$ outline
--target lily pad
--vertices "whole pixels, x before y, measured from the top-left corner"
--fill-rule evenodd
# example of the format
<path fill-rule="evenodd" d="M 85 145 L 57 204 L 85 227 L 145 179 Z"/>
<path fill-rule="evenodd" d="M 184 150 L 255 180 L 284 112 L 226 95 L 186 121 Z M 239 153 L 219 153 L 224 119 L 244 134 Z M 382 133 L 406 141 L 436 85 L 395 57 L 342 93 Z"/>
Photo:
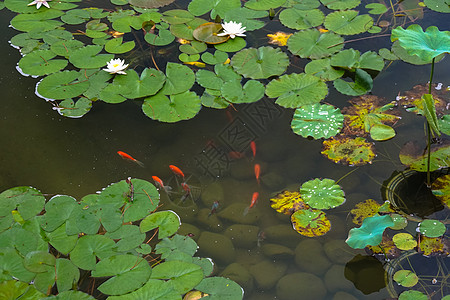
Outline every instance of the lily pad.
<path fill-rule="evenodd" d="M 300 193 L 304 201 L 313 208 L 318 209 L 327 209 L 336 207 L 342 205 L 345 201 L 344 193 L 340 186 L 333 180 L 326 178 L 322 180 L 317 178 L 303 183 L 300 189 Z"/>
<path fill-rule="evenodd" d="M 214 53 L 214 54 L 207 52 L 203 53 L 201 57 L 202 60 L 206 63 L 212 65 L 219 64 L 223 64 L 228 58 L 228 54 L 225 52 L 218 50 L 217 49 Z"/>
<path fill-rule="evenodd" d="M 350 212 L 353 217 L 352 222 L 357 225 L 361 225 L 363 221 L 365 218 L 373 216 L 378 213 L 380 206 L 375 200 L 371 199 L 370 199 L 365 200 L 365 201 L 357 203 L 353 209 Z"/>
<path fill-rule="evenodd" d="M 170 10 L 163 12 L 163 16 L 160 18 L 164 21 L 170 24 L 181 24 L 186 23 L 193 20 L 195 18 L 194 17 L 189 11 L 180 9 L 172 9 L 174 10 Z"/>
<path fill-rule="evenodd" d="M 319 77 L 321 80 L 326 81 L 332 81 L 342 77 L 345 72 L 344 70 L 340 69 L 336 69 L 331 66 L 330 62 L 330 58 L 322 58 L 324 59 L 319 59 L 313 60 L 306 65 L 305 68 L 305 73 Z"/>
<path fill-rule="evenodd" d="M 194 92 L 186 91 L 178 94 L 167 96 L 160 92 L 154 96 L 149 97 L 145 99 L 142 105 L 143 112 L 152 119 L 170 123 L 176 122 L 193 118 L 201 109 L 201 100 Z"/>
<path fill-rule="evenodd" d="M 186 23 L 180 24 L 171 24 L 170 27 L 170 32 L 178 38 L 181 38 L 187 40 L 194 40 L 193 33 L 194 30 L 201 25 L 207 23 L 207 21 L 203 19 L 199 18 L 196 18 Z"/>
<path fill-rule="evenodd" d="M 173 289 L 177 291 L 181 294 L 185 293 L 192 289 L 203 280 L 203 272 L 200 266 L 192 263 L 181 261 L 166 261 L 154 267 L 152 270 L 151 279 L 161 279 L 168 280 Z"/>
<path fill-rule="evenodd" d="M 400 270 L 396 272 L 395 272 L 393 276 L 394 281 L 395 281 L 399 284 L 405 287 L 412 287 L 417 284 L 419 279 L 417 275 L 413 272 L 409 270 Z"/>
<path fill-rule="evenodd" d="M 370 10 L 368 12 L 371 14 L 380 15 L 385 13 L 386 11 L 387 13 L 387 8 L 384 4 L 380 3 L 370 3 L 365 5 L 365 8 Z"/>
<path fill-rule="evenodd" d="M 149 33 L 145 34 L 144 38 L 149 44 L 157 46 L 163 46 L 167 45 L 171 43 L 175 40 L 175 36 L 168 30 L 169 27 L 167 23 L 156 24 L 157 34 L 153 33 Z"/>
<path fill-rule="evenodd" d="M 352 10 L 348 10 L 344 11 L 339 11 L 333 12 L 327 15 L 324 22 L 325 27 L 330 30 L 338 34 L 347 35 L 353 35 L 365 32 L 372 27 L 373 23 L 373 19 L 368 14 L 358 15 L 358 11 Z"/>
<path fill-rule="evenodd" d="M 395 225 L 390 228 L 396 230 L 404 229 L 408 224 L 408 222 L 406 218 L 405 217 L 395 213 L 391 213 L 393 214 L 390 214 L 393 221 Z"/>
<path fill-rule="evenodd" d="M 39 220 L 40 225 L 45 231 L 52 232 L 63 224 L 69 217 L 72 211 L 77 204 L 75 198 L 68 196 L 62 195 L 58 195 L 53 197 L 45 204 L 45 208 L 46 212 Z"/>
<path fill-rule="evenodd" d="M 395 130 L 391 127 L 387 125 L 381 124 L 376 124 L 371 127 L 370 131 L 370 135 L 373 140 L 378 141 L 382 141 L 387 140 L 392 138 L 396 135 Z"/>
<path fill-rule="evenodd" d="M 108 53 L 118 54 L 125 53 L 130 51 L 135 47 L 135 43 L 134 41 L 130 41 L 123 43 L 123 39 L 121 36 L 120 38 L 116 38 L 108 41 L 105 45 L 105 51 L 110 52 Z"/>
<path fill-rule="evenodd" d="M 4 217 L 10 215 L 12 210 L 15 210 L 16 208 L 24 220 L 28 220 L 36 216 L 44 207 L 45 199 L 41 192 L 34 188 L 26 186 L 21 186 L 8 189 L 4 191 L 0 194 L 0 216 Z"/>
<path fill-rule="evenodd" d="M 294 8 L 299 9 L 307 10 L 317 8 L 320 6 L 320 2 L 317 0 L 304 0 L 300 1 L 291 1 L 293 5 Z M 287 2 L 289 2 L 288 0 Z"/>
<path fill-rule="evenodd" d="M 236 37 L 233 39 L 229 38 L 226 42 L 218 44 L 214 44 L 215 49 L 225 52 L 236 52 L 241 50 L 247 46 L 246 42 L 244 38 L 240 37 Z"/>
<path fill-rule="evenodd" d="M 333 84 L 336 89 L 343 94 L 348 95 L 355 96 L 364 95 L 372 89 L 373 85 L 373 81 L 371 76 L 365 71 L 361 69 L 356 69 L 354 77 L 354 81 L 346 81 L 340 78 L 335 80 Z"/>
<path fill-rule="evenodd" d="M 436 179 L 432 184 L 432 193 L 445 205 L 449 208 L 450 208 L 450 175 L 445 175 Z"/>
<path fill-rule="evenodd" d="M 19 66 L 23 73 L 30 75 L 36 76 L 40 76 L 48 74 L 54 73 L 63 69 L 68 65 L 68 61 L 64 59 L 53 59 L 56 55 L 52 51 L 48 50 L 37 50 L 39 51 L 34 51 L 24 56 L 19 62 Z"/>
<path fill-rule="evenodd" d="M 447 0 L 424 0 L 425 5 L 432 10 L 444 13 L 450 13 L 450 8 L 449 4 Z"/>
<path fill-rule="evenodd" d="M 19 14 L 12 19 L 10 23 L 13 28 L 20 31 L 27 32 L 43 32 L 52 30 L 62 25 L 63 23 L 54 19 L 61 16 L 65 13 L 59 10 L 51 9 L 46 10 L 34 13 Z"/>
<path fill-rule="evenodd" d="M 279 75 L 286 71 L 289 61 L 287 55 L 277 48 L 278 49 L 266 46 L 265 47 L 255 48 L 249 48 L 242 50 L 234 55 L 231 60 L 231 65 L 236 72 L 247 78 L 258 79 L 262 79 Z"/>
<path fill-rule="evenodd" d="M 158 238 L 161 239 L 168 236 L 172 235 L 176 233 L 181 223 L 179 216 L 174 212 L 169 210 L 170 211 L 162 211 L 153 213 L 148 216 L 141 221 L 140 226 L 140 232 L 146 232 L 159 227 L 158 234 Z"/>
<path fill-rule="evenodd" d="M 303 10 L 292 8 L 282 10 L 279 16 L 281 23 L 285 26 L 292 29 L 299 30 L 307 29 L 321 25 L 323 22 L 325 17 L 323 13 L 319 9 L 309 10 Z"/>
<path fill-rule="evenodd" d="M 138 7 L 151 9 L 152 8 L 157 8 L 165 6 L 170 4 L 174 2 L 176 0 L 129 0 L 129 2 L 130 4 Z"/>
<path fill-rule="evenodd" d="M 429 61 L 441 54 L 448 53 L 450 52 L 450 31 L 439 31 L 436 26 L 431 26 L 427 28 L 425 33 L 420 25 L 414 24 L 405 29 L 398 27 L 392 30 L 391 41 L 399 40 L 400 45 L 407 51 L 409 55 L 417 55 L 422 61 Z"/>
<path fill-rule="evenodd" d="M 170 95 L 182 93 L 189 90 L 193 85 L 195 81 L 195 76 L 193 72 L 189 67 L 179 64 L 168 62 L 166 68 L 166 80 L 164 85 L 161 91 L 162 94 L 166 95 Z"/>
<path fill-rule="evenodd" d="M 255 30 L 260 29 L 265 26 L 265 22 L 260 19 L 268 16 L 268 11 L 259 11 L 251 9 L 244 7 L 240 7 L 227 11 L 227 12 L 223 21 L 228 22 L 233 21 L 237 23 L 241 23 L 242 27 L 246 27 L 246 31 L 251 31 Z"/>
<path fill-rule="evenodd" d="M 418 143 L 412 141 L 406 143 L 401 149 L 399 155 L 400 161 L 405 165 L 409 166 L 411 169 L 423 172 L 427 172 L 427 165 L 428 155 L 424 152 L 424 148 L 420 147 Z M 432 144 L 431 149 L 430 171 L 434 171 L 442 168 L 450 166 L 450 144 L 444 141 L 443 143 L 439 144 Z"/>
<path fill-rule="evenodd" d="M 394 223 L 389 215 L 381 216 L 377 214 L 373 216 L 365 218 L 361 227 L 357 228 L 350 229 L 346 242 L 349 246 L 355 249 L 362 249 L 369 245 L 374 246 L 378 245 L 382 240 L 383 233 L 386 228 L 394 225 Z"/>
<path fill-rule="evenodd" d="M 72 98 L 78 96 L 86 91 L 89 87 L 89 81 L 85 80 L 81 81 L 78 80 L 80 73 L 76 71 L 64 71 L 60 72 L 54 73 L 46 77 L 38 83 L 37 92 L 43 97 L 50 99 L 63 99 Z"/>
<path fill-rule="evenodd" d="M 312 136 L 315 139 L 328 138 L 337 134 L 342 128 L 344 117 L 340 112 L 340 110 L 331 105 L 315 103 L 301 106 L 300 108 L 296 109 L 291 123 L 291 127 L 294 132 L 295 133 L 304 137 Z"/>
<path fill-rule="evenodd" d="M 243 289 L 235 282 L 227 278 L 221 277 L 210 277 L 202 280 L 195 288 L 209 295 L 208 297 L 212 299 L 219 300 L 219 299 L 224 300 L 229 300 L 242 299 L 244 295 Z"/>
<path fill-rule="evenodd" d="M 411 234 L 407 233 L 398 233 L 393 236 L 393 241 L 397 247 L 398 248 L 402 250 L 410 250 L 414 249 L 417 245 L 417 242 Z"/>
<path fill-rule="evenodd" d="M 115 242 L 111 239 L 101 235 L 87 235 L 80 237 L 75 247 L 70 254 L 70 260 L 78 267 L 85 270 L 94 270 L 96 267 L 96 261 L 97 257 L 102 260 L 114 254 Z"/>
<path fill-rule="evenodd" d="M 59 103 L 57 107 L 53 107 L 60 115 L 71 118 L 79 118 L 83 116 L 91 110 L 92 106 L 92 102 L 91 100 L 87 98 L 82 97 L 75 101 L 72 99 L 66 99 Z"/>
<path fill-rule="evenodd" d="M 230 10 L 241 7 L 241 0 L 217 0 L 213 1 L 207 0 L 191 0 L 188 6 L 189 11 L 196 16 L 199 16 L 205 14 L 210 11 L 211 18 L 214 19 L 218 14 L 222 18 L 224 18 L 227 12 Z"/>
<path fill-rule="evenodd" d="M 106 65 L 108 61 L 114 58 L 114 55 L 110 54 L 99 54 L 103 48 L 102 46 L 94 45 L 90 45 L 74 50 L 69 57 L 69 61 L 77 68 L 92 69 L 99 68 Z"/>
<path fill-rule="evenodd" d="M 194 54 L 198 54 L 203 52 L 207 49 L 207 45 L 204 43 L 196 41 L 191 41 L 191 43 L 189 44 L 180 45 L 179 49 L 183 52 L 183 53 L 192 55 Z M 197 60 L 201 57 L 199 57 L 195 60 Z"/>
<path fill-rule="evenodd" d="M 343 0 L 339 1 L 331 0 L 320 0 L 322 4 L 326 6 L 327 8 L 335 10 L 345 10 L 350 9 L 356 7 L 360 4 L 361 1 L 359 0 Z"/>
<path fill-rule="evenodd" d="M 427 237 L 433 238 L 442 236 L 446 231 L 446 227 L 443 223 L 438 220 L 432 220 L 428 219 L 421 222 L 416 230 Z"/>
<path fill-rule="evenodd" d="M 312 75 L 302 73 L 298 74 L 290 74 L 281 76 L 277 79 L 272 80 L 266 87 L 266 95 L 271 98 L 277 98 L 276 103 L 281 106 L 288 108 L 296 108 L 304 105 L 317 103 L 324 99 L 328 93 L 328 89 L 326 83 L 322 82 L 319 78 Z"/>
<path fill-rule="evenodd" d="M 364 165 L 368 163 L 372 163 L 372 161 L 375 157 L 375 151 L 373 143 L 367 142 L 364 138 L 360 137 L 353 138 L 349 137 L 341 136 L 343 137 L 332 138 L 323 142 L 323 148 L 321 152 L 323 154 L 329 159 L 336 163 L 340 163 L 346 165 L 355 166 Z"/>
<path fill-rule="evenodd" d="M 293 213 L 291 217 L 291 221 L 295 230 L 302 235 L 310 237 L 314 237 L 321 236 L 327 233 L 331 228 L 331 224 L 325 213 L 323 211 L 315 209 L 303 209 L 297 211 Z"/>
<path fill-rule="evenodd" d="M 226 42 L 229 38 L 229 36 L 218 36 L 217 33 L 219 33 L 222 29 L 222 25 L 217 23 L 213 23 L 209 22 L 201 25 L 194 29 L 192 33 L 193 37 L 197 40 L 209 44 L 217 44 Z"/>
<path fill-rule="evenodd" d="M 280 7 L 281 6 L 287 1 L 285 0 L 250 0 L 245 3 L 245 7 L 255 10 L 267 10 Z"/>
<path fill-rule="evenodd" d="M 384 68 L 384 62 L 382 58 L 374 52 L 370 51 L 365 52 L 361 56 L 359 51 L 352 49 L 346 49 L 332 56 L 330 62 L 331 66 L 343 68 L 348 69 L 354 69 L 358 68 L 371 70 L 380 71 Z"/>
<path fill-rule="evenodd" d="M 264 95 L 264 86 L 261 82 L 254 80 L 248 80 L 242 87 L 239 81 L 229 81 L 225 82 L 222 86 L 221 91 L 223 97 L 230 102 L 235 103 L 252 103 L 257 101 L 261 99 Z"/>
<path fill-rule="evenodd" d="M 442 238 L 438 237 L 439 238 L 431 238 L 424 236 L 422 236 L 420 240 L 420 246 L 419 248 L 422 254 L 428 256 L 435 254 L 443 254 L 447 256 L 449 253 L 447 252 L 449 251 L 444 249 L 444 244 Z"/>
<path fill-rule="evenodd" d="M 299 210 L 305 209 L 309 209 L 311 207 L 302 200 L 300 192 L 293 192 L 285 191 L 276 195 L 276 197 L 270 199 L 271 207 L 277 211 L 277 212 L 289 215 Z"/>
<path fill-rule="evenodd" d="M 330 32 L 321 33 L 316 29 L 309 29 L 297 32 L 290 37 L 288 41 L 288 48 L 290 52 L 303 58 L 317 59 L 329 56 L 341 50 L 343 46 L 344 39 L 340 35 Z"/>
<path fill-rule="evenodd" d="M 428 298 L 428 296 L 419 291 L 415 290 L 407 290 L 409 291 L 404 291 L 399 295 L 398 300 L 427 300 Z"/>

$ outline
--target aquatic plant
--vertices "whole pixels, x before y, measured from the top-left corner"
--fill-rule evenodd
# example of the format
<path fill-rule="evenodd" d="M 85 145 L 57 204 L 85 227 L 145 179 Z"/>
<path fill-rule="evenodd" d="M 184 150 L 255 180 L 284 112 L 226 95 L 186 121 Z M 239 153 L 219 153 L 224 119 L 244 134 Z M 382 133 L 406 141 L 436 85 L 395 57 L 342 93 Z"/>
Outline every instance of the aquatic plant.
<path fill-rule="evenodd" d="M 40 298 L 50 295 L 57 294 L 56 298 L 95 299 L 90 295 L 100 293 L 107 295 L 109 299 L 135 299 L 140 298 L 163 299 L 182 299 L 182 295 L 192 290 L 197 290 L 219 299 L 240 299 L 244 296 L 241 287 L 229 279 L 217 277 L 209 277 L 213 270 L 213 264 L 210 259 L 194 257 L 198 247 L 195 241 L 188 237 L 176 234 L 181 223 L 177 214 L 172 211 L 156 211 L 159 203 L 159 193 L 151 183 L 140 179 L 128 179 L 112 184 L 95 194 L 86 195 L 79 201 L 72 197 L 64 195 L 55 195 L 48 199 L 37 189 L 25 186 L 8 189 L 0 194 L 0 240 L 1 248 L 0 271 L 0 294 L 13 294 L 19 296 Z"/>

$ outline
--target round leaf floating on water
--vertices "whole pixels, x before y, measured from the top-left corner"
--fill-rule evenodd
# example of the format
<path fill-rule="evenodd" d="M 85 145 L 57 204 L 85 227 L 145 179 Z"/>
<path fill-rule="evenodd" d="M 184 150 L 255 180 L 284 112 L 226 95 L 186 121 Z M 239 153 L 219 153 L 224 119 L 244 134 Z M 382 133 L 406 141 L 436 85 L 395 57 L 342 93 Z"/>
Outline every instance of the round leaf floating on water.
<path fill-rule="evenodd" d="M 242 87 L 239 81 L 228 81 L 223 84 L 221 90 L 223 97 L 230 102 L 235 103 L 250 103 L 255 102 L 261 99 L 264 95 L 264 86 L 261 82 L 254 80 L 248 80 Z"/>
<path fill-rule="evenodd" d="M 331 224 L 325 213 L 323 211 L 314 209 L 303 209 L 297 211 L 292 214 L 291 219 L 292 224 L 295 230 L 302 235 L 310 237 L 314 237 L 321 236 L 327 233 L 331 228 Z"/>
<path fill-rule="evenodd" d="M 375 149 L 373 143 L 367 142 L 364 138 L 360 137 L 353 138 L 347 137 L 340 137 L 336 138 L 334 137 L 330 139 L 323 142 L 323 148 L 321 152 L 323 154 L 329 159 L 336 163 L 340 163 L 345 165 L 356 166 L 367 164 L 372 162 L 373 158 L 375 158 Z"/>
<path fill-rule="evenodd" d="M 383 14 L 387 11 L 387 7 L 384 4 L 380 3 L 370 3 L 366 5 L 365 4 L 365 8 L 370 10 L 368 12 L 371 14 Z"/>
<path fill-rule="evenodd" d="M 324 24 L 326 28 L 335 32 L 339 34 L 346 35 L 353 35 L 361 33 L 366 31 L 371 28 L 373 24 L 373 20 L 370 16 L 366 14 L 362 15 L 358 15 L 358 11 L 352 10 L 348 10 L 346 11 L 338 11 L 328 14 L 325 19 Z"/>
<path fill-rule="evenodd" d="M 158 34 L 150 33 L 145 34 L 144 38 L 149 44 L 157 46 L 163 46 L 167 45 L 171 43 L 175 40 L 175 36 L 167 29 L 169 24 L 163 23 L 155 25 L 157 30 L 158 30 Z"/>
<path fill-rule="evenodd" d="M 429 297 L 421 292 L 416 290 L 407 290 L 409 291 L 404 291 L 399 295 L 398 300 L 425 300 L 429 299 Z"/>
<path fill-rule="evenodd" d="M 38 83 L 37 90 L 40 96 L 49 99 L 63 99 L 72 98 L 78 96 L 84 92 L 89 88 L 89 81 L 80 81 L 78 80 L 80 73 L 76 71 L 64 71 L 62 72 L 54 73 L 44 78 Z"/>
<path fill-rule="evenodd" d="M 390 214 L 393 221 L 395 225 L 390 228 L 396 230 L 404 229 L 408 224 L 408 222 L 406 218 L 405 217 L 395 213 L 391 213 L 393 214 Z"/>
<path fill-rule="evenodd" d="M 186 91 L 179 94 L 171 95 L 168 97 L 164 95 L 160 92 L 154 96 L 149 97 L 145 99 L 142 105 L 143 112 L 152 119 L 170 123 L 191 119 L 201 110 L 201 100 L 194 92 Z"/>
<path fill-rule="evenodd" d="M 240 37 L 237 37 L 233 39 L 229 38 L 226 42 L 214 45 L 215 49 L 225 52 L 236 52 L 241 50 L 247 46 L 246 42 L 244 38 Z"/>
<path fill-rule="evenodd" d="M 391 127 L 387 125 L 383 124 L 376 124 L 371 127 L 370 131 L 370 135 L 373 140 L 378 141 L 384 141 L 392 138 L 396 135 L 395 130 Z"/>
<path fill-rule="evenodd" d="M 206 63 L 212 65 L 219 64 L 223 64 L 228 58 L 228 54 L 225 52 L 218 50 L 217 49 L 214 53 L 214 54 L 207 52 L 203 53 L 201 57 L 202 60 Z"/>
<path fill-rule="evenodd" d="M 221 24 L 209 22 L 210 23 L 206 23 L 199 26 L 194 30 L 192 34 L 193 36 L 196 40 L 204 42 L 208 44 L 217 44 L 226 42 L 229 38 L 229 36 L 218 36 L 217 33 L 218 33 L 222 30 L 222 26 Z"/>
<path fill-rule="evenodd" d="M 103 48 L 102 46 L 94 45 L 89 45 L 84 47 L 83 47 L 73 51 L 69 57 L 69 61 L 77 68 L 92 69 L 99 68 L 106 65 L 108 61 L 114 58 L 114 55 L 110 54 L 99 54 Z"/>
<path fill-rule="evenodd" d="M 317 59 L 329 56 L 341 50 L 343 46 L 344 39 L 336 33 L 330 32 L 321 33 L 316 29 L 309 29 L 300 31 L 291 36 L 288 41 L 288 48 L 290 52 L 303 58 Z"/>
<path fill-rule="evenodd" d="M 407 233 L 397 233 L 399 234 L 395 234 L 392 239 L 396 246 L 401 250 L 410 250 L 414 249 L 417 245 L 417 242 L 411 234 Z"/>
<path fill-rule="evenodd" d="M 186 23 L 193 20 L 194 16 L 188 11 L 180 9 L 172 9 L 174 10 L 170 10 L 163 12 L 163 17 L 162 15 L 161 19 L 170 24 L 181 24 Z"/>
<path fill-rule="evenodd" d="M 195 81 L 195 76 L 193 72 L 189 67 L 179 64 L 168 62 L 166 68 L 166 80 L 161 92 L 166 95 L 178 94 L 187 91 L 191 88 Z"/>
<path fill-rule="evenodd" d="M 381 216 L 377 214 L 377 215 L 364 219 L 362 226 L 358 228 L 354 228 L 349 231 L 348 237 L 346 241 L 347 244 L 354 249 L 362 249 L 369 245 L 374 246 L 378 245 L 382 240 L 383 233 L 386 228 L 394 225 L 392 218 L 388 215 Z"/>
<path fill-rule="evenodd" d="M 327 209 L 336 207 L 342 205 L 345 201 L 344 193 L 340 186 L 333 180 L 326 178 L 322 180 L 317 178 L 303 183 L 300 189 L 300 193 L 305 202 L 313 208 L 318 209 Z"/>
<path fill-rule="evenodd" d="M 176 0 L 129 0 L 129 3 L 132 5 L 143 8 L 149 8 L 149 9 L 153 8 L 157 8 L 165 6 L 170 4 Z"/>
<path fill-rule="evenodd" d="M 299 210 L 311 208 L 301 199 L 301 194 L 298 192 L 285 191 L 270 199 L 271 207 L 277 211 L 277 212 L 289 215 Z"/>
<path fill-rule="evenodd" d="M 57 55 L 49 50 L 38 50 L 30 53 L 26 55 L 20 60 L 18 65 L 22 72 L 29 75 L 38 76 L 54 73 L 63 69 L 68 65 L 68 61 L 64 59 L 52 59 Z"/>
<path fill-rule="evenodd" d="M 324 15 L 319 9 L 309 10 L 303 10 L 292 8 L 288 8 L 290 9 L 285 9 L 281 11 L 279 18 L 281 23 L 285 26 L 292 29 L 301 30 L 310 28 L 318 26 L 322 24 L 324 19 Z"/>
<path fill-rule="evenodd" d="M 446 231 L 446 227 L 443 223 L 438 220 L 425 220 L 418 224 L 419 225 L 417 229 L 417 231 L 426 236 L 431 238 L 438 237 L 442 236 Z"/>
<path fill-rule="evenodd" d="M 447 174 L 436 179 L 432 184 L 432 193 L 445 205 L 449 208 L 450 208 L 450 175 Z"/>
<path fill-rule="evenodd" d="M 424 0 L 425 5 L 430 9 L 436 11 L 444 13 L 450 13 L 450 7 L 447 0 Z"/>
<path fill-rule="evenodd" d="M 340 69 L 336 69 L 331 66 L 330 62 L 330 58 L 322 58 L 324 59 L 319 59 L 313 60 L 306 65 L 305 68 L 305 73 L 308 74 L 318 77 L 324 81 L 332 81 L 342 77 L 345 72 L 344 70 Z"/>
<path fill-rule="evenodd" d="M 158 238 L 161 239 L 168 236 L 175 234 L 181 224 L 180 217 L 174 212 L 169 210 L 167 211 L 161 211 L 153 213 L 143 219 L 140 224 L 140 232 L 146 232 L 159 227 L 158 234 Z"/>
<path fill-rule="evenodd" d="M 289 61 L 288 56 L 279 49 L 266 46 L 265 47 L 244 49 L 233 56 L 231 60 L 231 64 L 234 70 L 245 77 L 255 79 L 262 79 L 279 75 L 286 71 Z"/>
<path fill-rule="evenodd" d="M 449 255 L 449 251 L 444 249 L 444 243 L 442 239 L 443 238 L 431 238 L 424 236 L 422 236 L 420 240 L 420 249 L 423 254 L 424 255 L 429 256 L 433 254 L 444 254 L 447 256 Z"/>
<path fill-rule="evenodd" d="M 297 134 L 306 137 L 310 136 L 315 139 L 328 138 L 337 134 L 342 128 L 344 117 L 340 112 L 340 110 L 331 105 L 315 103 L 316 104 L 305 105 L 295 110 L 291 125 L 292 130 Z"/>
<path fill-rule="evenodd" d="M 394 281 L 395 281 L 399 284 L 405 287 L 411 287 L 417 284 L 419 279 L 417 275 L 413 272 L 409 270 L 400 270 L 396 272 L 395 272 L 393 276 Z"/>
<path fill-rule="evenodd" d="M 271 81 L 266 87 L 266 95 L 271 98 L 277 98 L 276 102 L 277 104 L 286 108 L 296 108 L 304 105 L 317 103 L 324 99 L 328 93 L 328 89 L 326 83 L 322 82 L 318 77 L 311 75 L 302 73 L 300 74 L 293 73 L 293 74 L 284 75 Z"/>
<path fill-rule="evenodd" d="M 244 294 L 243 289 L 235 282 L 227 278 L 221 277 L 209 277 L 204 279 L 194 288 L 210 295 L 209 297 L 216 299 L 242 299 Z"/>
<path fill-rule="evenodd" d="M 399 156 L 401 163 L 408 166 L 412 169 L 422 172 L 426 172 L 427 168 L 427 163 L 428 157 L 426 153 L 424 155 L 424 149 L 416 142 L 410 141 L 403 146 L 400 151 Z M 450 163 L 450 144 L 444 140 L 441 144 L 432 144 L 431 148 L 430 171 L 434 171 L 443 168 L 448 167 Z"/>
<path fill-rule="evenodd" d="M 335 10 L 345 10 L 353 8 L 358 6 L 359 5 L 361 1 L 359 0 L 342 0 L 338 1 L 332 0 L 321 0 L 321 3 L 327 7 L 327 8 Z"/>
<path fill-rule="evenodd" d="M 340 78 L 335 80 L 333 84 L 336 89 L 343 94 L 348 95 L 355 96 L 364 95 L 372 89 L 373 85 L 373 80 L 371 76 L 365 71 L 361 69 L 356 69 L 354 77 L 354 81 L 346 81 Z"/>
<path fill-rule="evenodd" d="M 267 10 L 280 7 L 281 6 L 287 1 L 285 0 L 250 0 L 245 3 L 245 7 L 255 10 Z"/>
<path fill-rule="evenodd" d="M 92 106 L 92 101 L 87 98 L 83 97 L 81 97 L 75 102 L 71 99 L 66 99 L 59 103 L 57 107 L 53 107 L 60 115 L 71 118 L 79 118 L 83 116 L 91 110 Z"/>
<path fill-rule="evenodd" d="M 121 36 L 120 38 L 116 38 L 108 41 L 105 45 L 105 51 L 110 52 L 108 53 L 118 54 L 125 53 L 130 51 L 135 47 L 135 43 L 134 41 L 130 41 L 123 43 L 123 39 Z"/>
<path fill-rule="evenodd" d="M 179 261 L 165 261 L 152 268 L 151 279 L 159 279 L 168 280 L 171 284 L 172 288 L 176 290 L 178 293 L 183 294 L 194 288 L 194 287 L 201 282 L 204 276 L 201 267 L 195 264 L 189 262 Z"/>

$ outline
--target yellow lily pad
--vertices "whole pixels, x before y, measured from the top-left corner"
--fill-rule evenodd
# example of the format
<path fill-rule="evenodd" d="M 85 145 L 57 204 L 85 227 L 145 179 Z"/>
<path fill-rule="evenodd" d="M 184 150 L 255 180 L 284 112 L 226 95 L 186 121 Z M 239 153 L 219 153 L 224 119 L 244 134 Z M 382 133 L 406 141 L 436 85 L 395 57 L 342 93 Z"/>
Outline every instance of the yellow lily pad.
<path fill-rule="evenodd" d="M 276 196 L 275 198 L 270 199 L 271 207 L 277 211 L 277 212 L 285 214 L 290 215 L 299 210 L 304 209 L 308 209 L 311 207 L 303 201 L 299 192 L 294 192 L 284 191 Z"/>
<path fill-rule="evenodd" d="M 310 237 L 314 237 L 321 236 L 327 233 L 331 229 L 331 224 L 325 213 L 323 211 L 314 209 L 303 209 L 295 212 L 291 217 L 291 221 L 295 230 L 302 235 Z"/>
<path fill-rule="evenodd" d="M 364 201 L 356 204 L 354 209 L 353 209 L 349 212 L 353 215 L 352 222 L 357 225 L 362 225 L 363 220 L 367 217 L 375 216 L 374 215 L 379 212 L 378 211 L 380 206 L 375 200 L 371 199 L 368 199 Z"/>
<path fill-rule="evenodd" d="M 439 254 L 448 255 L 450 254 L 447 247 L 444 248 L 444 244 L 442 239 L 441 237 L 433 238 L 429 238 L 425 236 L 421 236 L 420 238 L 419 247 L 419 252 L 426 256 L 429 256 L 433 254 Z"/>
<path fill-rule="evenodd" d="M 432 193 L 445 205 L 449 208 L 450 208 L 450 175 L 445 175 L 436 179 L 432 184 Z"/>
<path fill-rule="evenodd" d="M 393 236 L 393 241 L 394 243 L 397 247 L 398 248 L 402 250 L 410 250 L 414 249 L 417 245 L 417 242 L 411 234 L 407 233 L 398 233 Z"/>
<path fill-rule="evenodd" d="M 353 166 L 357 166 L 364 165 L 368 163 L 372 163 L 372 161 L 375 157 L 375 149 L 373 143 L 367 142 L 364 138 L 360 137 L 353 138 L 341 136 L 342 137 L 333 137 L 323 142 L 323 147 L 321 153 L 331 160 L 336 163 L 340 163 L 346 165 Z"/>

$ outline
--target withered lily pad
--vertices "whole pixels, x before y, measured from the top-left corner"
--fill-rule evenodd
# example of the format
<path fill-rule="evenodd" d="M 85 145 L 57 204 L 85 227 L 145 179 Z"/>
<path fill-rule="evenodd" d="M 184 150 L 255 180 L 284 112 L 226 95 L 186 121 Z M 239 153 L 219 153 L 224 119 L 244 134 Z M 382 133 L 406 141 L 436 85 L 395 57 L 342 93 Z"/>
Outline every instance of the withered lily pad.
<path fill-rule="evenodd" d="M 303 201 L 299 192 L 293 192 L 285 191 L 270 199 L 271 207 L 277 211 L 277 212 L 289 215 L 299 210 L 311 208 Z"/>
<path fill-rule="evenodd" d="M 369 217 L 374 215 L 379 212 L 378 211 L 380 206 L 375 200 L 371 199 L 368 199 L 364 201 L 356 204 L 355 207 L 350 212 L 353 217 L 352 222 L 357 225 L 361 225 L 363 221 L 366 217 Z"/>
<path fill-rule="evenodd" d="M 424 148 L 419 146 L 418 142 L 410 141 L 405 144 L 400 151 L 399 156 L 401 162 L 405 165 L 410 167 L 411 169 L 423 172 L 427 171 L 427 160 L 428 156 Z M 444 140 L 441 144 L 431 144 L 431 150 L 430 171 L 434 171 L 450 165 L 450 142 Z"/>
<path fill-rule="evenodd" d="M 368 245 L 366 249 L 370 250 L 369 251 L 369 254 L 373 255 L 376 257 L 380 257 L 383 259 L 392 259 L 396 258 L 400 256 L 401 252 L 396 246 L 393 241 L 387 234 L 383 234 L 381 242 L 377 245 L 373 246 Z"/>
<path fill-rule="evenodd" d="M 372 163 L 372 161 L 375 157 L 375 149 L 373 143 L 367 142 L 364 138 L 360 137 L 353 138 L 340 136 L 342 137 L 334 137 L 323 142 L 323 148 L 321 152 L 323 154 L 329 159 L 336 163 L 340 163 L 345 165 L 356 166 L 363 165 L 368 163 Z"/>
<path fill-rule="evenodd" d="M 314 237 L 321 236 L 327 233 L 331 229 L 331 224 L 325 213 L 323 211 L 315 209 L 305 209 L 294 212 L 291 217 L 291 221 L 295 230 L 302 235 L 310 237 Z"/>
<path fill-rule="evenodd" d="M 222 30 L 222 26 L 221 24 L 209 22 L 210 23 L 206 23 L 199 26 L 194 30 L 192 34 L 194 38 L 200 41 L 204 42 L 208 44 L 217 44 L 225 42 L 229 39 L 229 36 L 218 36 L 217 33 L 218 33 Z"/>
<path fill-rule="evenodd" d="M 445 205 L 449 208 L 450 208 L 450 175 L 447 174 L 436 179 L 432 184 L 432 193 Z"/>
<path fill-rule="evenodd" d="M 419 247 L 420 252 L 424 255 L 429 256 L 433 254 L 437 254 L 450 255 L 448 248 L 449 247 L 444 247 L 444 242 L 442 238 L 440 237 L 435 238 L 431 238 L 426 236 L 422 236 L 420 240 Z"/>
<path fill-rule="evenodd" d="M 334 180 L 326 178 L 322 180 L 317 178 L 303 183 L 300 189 L 300 193 L 305 202 L 313 208 L 318 209 L 327 209 L 336 207 L 342 205 L 345 201 L 344 192 L 338 184 Z"/>

